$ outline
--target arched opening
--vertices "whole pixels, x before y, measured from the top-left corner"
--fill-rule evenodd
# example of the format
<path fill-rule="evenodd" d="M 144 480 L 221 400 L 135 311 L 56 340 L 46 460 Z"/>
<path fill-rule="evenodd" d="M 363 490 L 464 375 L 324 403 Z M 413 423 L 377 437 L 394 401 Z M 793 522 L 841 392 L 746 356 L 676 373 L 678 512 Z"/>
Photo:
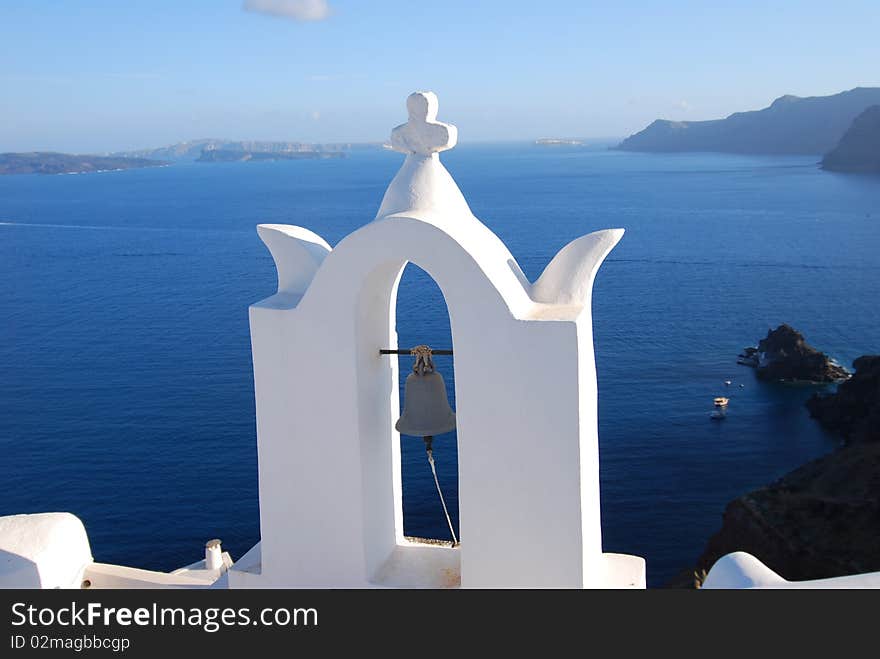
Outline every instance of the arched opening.
<path fill-rule="evenodd" d="M 453 347 L 449 315 L 445 299 L 439 287 L 429 274 L 411 262 L 405 268 L 398 286 L 396 305 L 396 326 L 399 347 L 406 349 L 423 343 L 435 349 L 448 349 Z M 404 536 L 415 538 L 448 541 L 452 540 L 447 521 L 426 456 L 424 443 L 420 437 L 400 435 L 403 524 Z M 457 435 L 455 431 L 434 438 L 433 452 L 438 478 L 455 533 L 460 542 Z M 455 409 L 455 387 L 453 356 L 437 355 L 433 358 L 438 372 L 443 376 L 450 405 Z M 405 381 L 412 368 L 413 358 L 407 355 L 399 355 L 399 388 L 400 410 L 404 408 Z"/>
<path fill-rule="evenodd" d="M 438 279 L 428 274 L 429 263 L 422 268 L 409 261 L 389 259 L 374 267 L 362 281 L 357 297 L 358 313 L 356 327 L 357 356 L 358 434 L 360 445 L 364 547 L 368 579 L 373 583 L 391 586 L 448 588 L 460 586 L 460 550 L 449 542 L 451 536 L 426 456 L 423 438 L 397 434 L 394 426 L 402 410 L 405 380 L 413 365 L 410 355 L 379 355 L 379 348 L 408 348 L 424 343 L 438 349 L 452 348 L 452 321 L 446 306 L 447 295 L 442 294 Z M 438 475 L 459 540 L 458 452 L 457 432 L 435 436 L 433 446 Z M 437 356 L 434 361 L 438 371 L 443 375 L 450 404 L 455 405 L 455 383 L 451 356 Z"/>

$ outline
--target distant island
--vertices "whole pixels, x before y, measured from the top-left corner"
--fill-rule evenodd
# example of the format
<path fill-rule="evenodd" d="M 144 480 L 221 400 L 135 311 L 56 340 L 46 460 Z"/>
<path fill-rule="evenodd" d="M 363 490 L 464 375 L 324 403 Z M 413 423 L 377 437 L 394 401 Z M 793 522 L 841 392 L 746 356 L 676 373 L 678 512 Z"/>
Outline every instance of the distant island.
<path fill-rule="evenodd" d="M 824 170 L 842 172 L 880 173 L 880 105 L 875 105 L 868 108 L 857 117 L 841 139 L 838 145 L 824 156 L 821 165 Z"/>
<path fill-rule="evenodd" d="M 262 161 L 344 158 L 348 155 L 343 151 L 328 151 L 274 152 L 215 149 L 207 149 L 202 151 L 196 162 L 229 162 Z"/>
<path fill-rule="evenodd" d="M 616 148 L 625 151 L 668 152 L 708 151 L 747 154 L 785 154 L 820 155 L 828 153 L 837 146 L 856 118 L 872 105 L 880 104 L 880 88 L 861 87 L 829 96 L 803 98 L 789 95 L 778 98 L 768 107 L 761 110 L 735 113 L 724 119 L 704 121 L 673 121 L 658 119 L 643 130 L 623 140 Z"/>
<path fill-rule="evenodd" d="M 535 145 L 567 145 L 578 146 L 583 145 L 583 142 L 579 140 L 558 138 L 540 138 L 535 140 Z"/>
<path fill-rule="evenodd" d="M 161 166 L 168 163 L 155 159 L 108 156 L 76 155 L 51 152 L 31 152 L 29 153 L 0 153 L 0 175 L 27 174 L 69 174 L 88 173 Z"/>
<path fill-rule="evenodd" d="M 191 161 L 216 162 L 220 158 L 214 155 L 202 160 L 203 153 L 210 151 L 226 152 L 243 154 L 247 153 L 254 154 L 250 159 L 270 159 L 255 154 L 276 154 L 278 159 L 291 159 L 290 154 L 312 154 L 325 153 L 340 154 L 359 147 L 379 146 L 348 143 L 330 143 L 324 144 L 281 141 L 238 141 L 208 138 L 182 142 L 157 148 L 112 153 L 111 156 L 150 158 L 175 161 Z M 313 157 L 312 156 L 293 156 L 294 158 Z M 238 161 L 246 158 L 233 158 Z"/>
<path fill-rule="evenodd" d="M 70 174 L 108 171 L 168 165 L 177 162 L 198 162 L 202 163 L 326 159 L 347 157 L 349 151 L 356 148 L 379 148 L 378 144 L 363 144 L 343 143 L 321 144 L 294 142 L 235 141 L 215 139 L 199 139 L 156 148 L 96 155 L 77 155 L 52 152 L 0 153 L 0 175 L 11 174 Z"/>

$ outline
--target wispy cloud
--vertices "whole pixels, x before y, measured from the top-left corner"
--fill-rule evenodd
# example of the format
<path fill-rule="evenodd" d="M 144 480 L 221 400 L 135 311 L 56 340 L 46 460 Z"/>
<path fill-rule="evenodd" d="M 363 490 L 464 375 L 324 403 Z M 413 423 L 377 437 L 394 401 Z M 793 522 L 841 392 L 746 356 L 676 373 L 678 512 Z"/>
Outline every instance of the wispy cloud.
<path fill-rule="evenodd" d="M 332 12 L 326 0 L 244 0 L 242 8 L 247 11 L 266 14 L 302 22 L 319 21 L 327 19 Z"/>
<path fill-rule="evenodd" d="M 692 107 L 687 100 L 681 99 L 674 105 L 679 109 L 687 113 Z"/>

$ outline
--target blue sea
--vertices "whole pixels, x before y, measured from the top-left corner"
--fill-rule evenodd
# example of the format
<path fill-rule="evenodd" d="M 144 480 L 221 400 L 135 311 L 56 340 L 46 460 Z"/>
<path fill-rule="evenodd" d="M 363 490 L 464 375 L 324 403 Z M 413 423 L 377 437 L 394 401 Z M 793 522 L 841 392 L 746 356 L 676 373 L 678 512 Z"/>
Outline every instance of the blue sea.
<path fill-rule="evenodd" d="M 202 557 L 204 541 L 218 536 L 236 559 L 259 540 L 257 464 L 248 305 L 275 292 L 274 264 L 254 231 L 256 223 L 292 223 L 313 229 L 332 244 L 373 218 L 385 188 L 401 163 L 400 154 L 362 149 L 341 160 L 200 164 L 84 175 L 0 176 L 0 514 L 64 510 L 83 518 L 97 560 L 169 571 Z M 658 586 L 692 564 L 720 523 L 726 502 L 837 446 L 808 416 L 803 402 L 816 388 L 759 383 L 751 370 L 734 363 L 738 352 L 784 321 L 803 331 L 809 342 L 848 366 L 858 355 L 880 351 L 880 179 L 820 172 L 813 157 L 756 157 L 713 154 L 636 154 L 592 148 L 501 144 L 460 146 L 442 157 L 477 215 L 503 239 L 531 280 L 568 241 L 598 228 L 623 227 L 627 233 L 599 272 L 593 300 L 598 390 L 604 549 L 646 557 L 649 585 Z M 410 265 L 399 290 L 398 325 L 401 345 L 452 346 L 443 298 L 428 275 Z M 406 534 L 449 538 L 420 439 L 402 438 Z M 457 527 L 456 455 L 454 435 L 434 440 L 439 475 Z M 714 395 L 730 395 L 729 416 L 719 423 L 708 418 Z M 453 359 L 436 357 L 454 406 Z M 401 357 L 402 378 L 410 358 Z"/>

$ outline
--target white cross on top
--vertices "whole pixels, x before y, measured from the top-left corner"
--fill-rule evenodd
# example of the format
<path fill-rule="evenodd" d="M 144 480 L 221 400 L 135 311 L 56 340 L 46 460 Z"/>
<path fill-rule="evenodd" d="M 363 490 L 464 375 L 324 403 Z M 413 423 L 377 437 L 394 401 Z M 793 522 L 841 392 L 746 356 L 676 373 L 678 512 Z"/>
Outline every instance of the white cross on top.
<path fill-rule="evenodd" d="M 453 125 L 436 121 L 438 110 L 438 98 L 433 92 L 415 92 L 408 97 L 406 102 L 409 118 L 408 122 L 393 129 L 391 136 L 391 145 L 394 150 L 409 154 L 427 155 L 447 150 L 453 148 L 457 141 L 457 128 Z"/>

